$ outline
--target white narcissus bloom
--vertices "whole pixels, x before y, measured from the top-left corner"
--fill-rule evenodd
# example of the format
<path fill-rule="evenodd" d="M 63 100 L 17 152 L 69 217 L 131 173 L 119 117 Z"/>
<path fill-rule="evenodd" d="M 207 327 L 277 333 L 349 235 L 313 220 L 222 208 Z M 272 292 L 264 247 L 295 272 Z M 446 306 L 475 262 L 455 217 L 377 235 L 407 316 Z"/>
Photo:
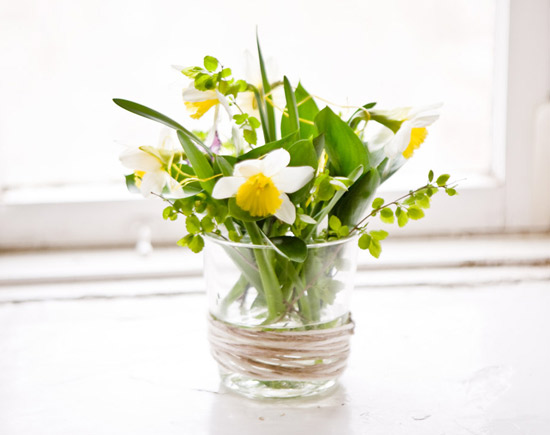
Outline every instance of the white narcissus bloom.
<path fill-rule="evenodd" d="M 160 144 L 158 148 L 147 146 L 133 147 L 123 151 L 119 158 L 122 164 L 126 167 L 134 170 L 140 181 L 136 185 L 144 197 L 149 197 L 152 193 L 161 194 L 165 186 L 168 186 L 171 196 L 176 197 L 184 197 L 183 187 L 170 175 L 168 167 L 173 160 L 176 153 L 174 147 L 172 139 L 167 133 L 162 133 Z"/>
<path fill-rule="evenodd" d="M 385 153 L 388 158 L 395 158 L 401 154 L 404 158 L 408 159 L 412 156 L 414 151 L 419 148 L 426 138 L 427 134 L 427 127 L 434 123 L 439 117 L 438 109 L 442 106 L 441 102 L 433 105 L 416 108 L 402 108 L 389 111 L 370 111 L 375 116 L 380 116 L 385 118 L 391 122 L 401 122 L 399 129 L 391 139 L 385 146 Z"/>
<path fill-rule="evenodd" d="M 219 110 L 220 104 L 225 110 L 231 122 L 233 118 L 233 112 L 226 97 L 216 90 L 201 91 L 196 89 L 193 82 L 182 93 L 183 100 L 187 108 L 191 113 L 191 118 L 195 119 L 199 119 L 214 106 L 215 110 L 213 126 L 206 141 L 209 146 L 214 141 L 216 133 L 218 129 L 219 119 Z M 242 147 L 242 138 L 238 128 L 232 125 L 232 136 L 235 147 L 237 151 L 238 156 Z"/>
<path fill-rule="evenodd" d="M 194 119 L 199 119 L 213 107 L 218 105 L 220 102 L 219 93 L 213 90 L 203 91 L 198 90 L 194 87 L 194 83 L 192 83 L 181 93 L 186 107 L 191 112 L 190 116 Z"/>
<path fill-rule="evenodd" d="M 311 180 L 314 174 L 314 169 L 308 166 L 288 167 L 290 160 L 290 154 L 285 149 L 278 149 L 267 154 L 261 159 L 246 160 L 235 165 L 233 175 L 221 178 L 214 187 L 212 197 L 220 199 L 235 197 L 237 205 L 254 217 L 265 217 L 273 215 L 285 223 L 293 224 L 296 218 L 296 210 L 294 205 L 290 200 L 287 193 L 292 193 L 297 191 Z"/>

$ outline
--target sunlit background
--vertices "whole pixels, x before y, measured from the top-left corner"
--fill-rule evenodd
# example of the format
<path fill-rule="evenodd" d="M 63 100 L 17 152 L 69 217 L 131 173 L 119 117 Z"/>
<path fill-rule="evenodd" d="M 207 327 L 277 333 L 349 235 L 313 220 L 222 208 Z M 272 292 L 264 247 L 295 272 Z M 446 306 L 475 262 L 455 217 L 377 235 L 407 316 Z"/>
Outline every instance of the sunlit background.
<path fill-rule="evenodd" d="M 188 117 L 180 95 L 188 81 L 170 65 L 198 65 L 206 54 L 216 56 L 239 76 L 247 79 L 246 50 L 255 57 L 255 32 L 258 27 L 265 57 L 271 59 L 281 77 L 285 73 L 295 85 L 300 79 L 309 92 L 341 105 L 361 105 L 374 100 L 386 108 L 444 102 L 441 120 L 431 128 L 429 138 L 417 155 L 393 180 L 395 185 L 421 182 L 430 167 L 455 174 L 489 174 L 492 169 L 492 108 L 495 32 L 495 0 L 463 0 L 459 2 L 434 0 L 395 0 L 384 2 L 344 0 L 339 2 L 289 1 L 266 2 L 234 1 L 191 2 L 170 0 L 142 2 L 115 0 L 107 1 L 25 0 L 0 3 L 0 188 L 7 193 L 24 192 L 29 201 L 46 194 L 45 187 L 95 186 L 97 197 L 126 196 L 118 154 L 124 145 L 156 145 L 160 129 L 157 124 L 126 113 L 111 102 L 112 97 L 128 98 L 157 109 L 191 128 L 199 127 Z M 56 200 L 73 199 L 79 190 L 56 189 Z"/>

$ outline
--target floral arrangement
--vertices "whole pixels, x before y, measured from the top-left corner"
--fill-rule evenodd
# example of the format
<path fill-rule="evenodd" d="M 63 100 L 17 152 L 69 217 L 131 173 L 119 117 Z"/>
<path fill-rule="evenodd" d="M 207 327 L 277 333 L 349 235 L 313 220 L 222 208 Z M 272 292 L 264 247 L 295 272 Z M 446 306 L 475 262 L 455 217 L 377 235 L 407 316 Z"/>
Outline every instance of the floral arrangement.
<path fill-rule="evenodd" d="M 163 139 L 158 147 L 143 146 L 125 151 L 120 157 L 123 164 L 134 171 L 126 177 L 128 189 L 138 190 L 145 196 L 155 195 L 169 203 L 162 213 L 165 220 L 184 218 L 187 234 L 177 243 L 197 253 L 204 248 L 204 236 L 252 245 L 267 245 L 277 254 L 271 255 L 259 248 L 246 264 L 235 260 L 243 275 L 227 296 L 227 305 L 245 296 L 250 286 L 256 289 L 254 305 L 263 309 L 263 324 L 272 324 L 291 315 L 303 323 L 318 321 L 324 306 L 331 303 L 338 291 L 339 285 L 327 285 L 331 272 L 327 270 L 324 276 L 316 276 L 308 285 L 310 264 L 322 262 L 312 245 L 356 237 L 358 246 L 378 258 L 381 252 L 381 242 L 389 234 L 383 230 L 370 230 L 369 225 L 377 216 L 385 223 L 403 227 L 408 221 L 422 218 L 434 194 L 442 190 L 451 196 L 456 194 L 455 185 L 450 184 L 448 173 L 436 177 L 430 170 L 426 183 L 397 200 L 387 201 L 375 196 L 377 189 L 409 160 L 427 137 L 427 128 L 439 118 L 438 105 L 415 109 L 409 108 L 382 110 L 373 102 L 357 107 L 347 116 L 332 109 L 333 104 L 318 107 L 325 100 L 309 93 L 301 83 L 294 87 L 286 76 L 274 82 L 268 75 L 258 42 L 261 85 L 238 79 L 214 57 L 206 56 L 202 66 L 176 68 L 191 82 L 183 92 L 183 100 L 193 120 L 214 111 L 213 127 L 207 132 L 193 131 L 157 111 L 127 100 L 115 99 L 116 104 L 133 113 L 158 122 L 175 130 L 181 147 L 168 138 Z M 275 93 L 282 90 L 285 102 L 278 104 Z M 377 136 L 370 135 L 371 126 L 377 126 Z M 309 294 L 307 304 L 301 298 Z"/>

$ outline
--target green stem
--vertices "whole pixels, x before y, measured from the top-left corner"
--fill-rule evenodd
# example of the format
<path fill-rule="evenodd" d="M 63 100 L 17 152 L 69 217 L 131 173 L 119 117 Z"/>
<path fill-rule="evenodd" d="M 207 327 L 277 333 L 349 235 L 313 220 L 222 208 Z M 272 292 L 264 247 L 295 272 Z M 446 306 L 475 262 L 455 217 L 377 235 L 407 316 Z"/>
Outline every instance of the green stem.
<path fill-rule="evenodd" d="M 222 313 L 226 313 L 227 310 L 230 305 L 242 296 L 245 291 L 248 287 L 249 282 L 243 273 L 239 278 L 233 286 L 230 292 L 226 295 L 222 301 L 221 306 Z"/>
<path fill-rule="evenodd" d="M 278 278 L 275 272 L 273 265 L 268 256 L 268 251 L 264 249 L 254 249 L 254 253 L 258 267 L 260 277 L 264 290 L 268 311 L 268 318 L 265 323 L 269 323 L 278 319 L 285 313 L 285 308 L 283 302 L 282 294 Z M 251 242 L 256 245 L 263 245 L 263 238 L 259 228 L 255 222 L 244 222 L 245 227 L 249 235 Z"/>

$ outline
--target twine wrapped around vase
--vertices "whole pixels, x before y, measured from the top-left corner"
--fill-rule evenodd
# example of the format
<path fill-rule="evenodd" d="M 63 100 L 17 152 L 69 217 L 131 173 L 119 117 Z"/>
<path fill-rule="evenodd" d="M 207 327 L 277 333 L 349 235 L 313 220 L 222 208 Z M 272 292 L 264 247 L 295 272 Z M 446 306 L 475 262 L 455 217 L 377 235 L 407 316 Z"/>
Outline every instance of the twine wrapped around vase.
<path fill-rule="evenodd" d="M 344 371 L 350 350 L 350 339 L 354 329 L 354 323 L 351 318 L 343 325 L 331 328 L 300 331 L 269 331 L 259 328 L 247 328 L 230 325 L 209 315 L 209 339 L 213 356 L 223 370 L 232 373 L 238 373 L 254 379 L 266 381 L 274 380 L 319 381 L 334 379 Z"/>

